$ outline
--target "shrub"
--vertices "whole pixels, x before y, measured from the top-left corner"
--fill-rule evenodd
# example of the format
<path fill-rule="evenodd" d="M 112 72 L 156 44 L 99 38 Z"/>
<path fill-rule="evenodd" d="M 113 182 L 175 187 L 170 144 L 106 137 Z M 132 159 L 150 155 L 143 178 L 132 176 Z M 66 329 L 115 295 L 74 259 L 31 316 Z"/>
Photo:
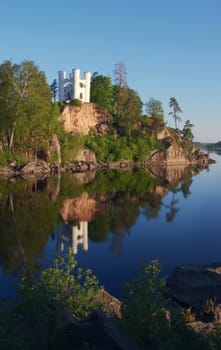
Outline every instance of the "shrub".
<path fill-rule="evenodd" d="M 152 150 L 159 147 L 158 142 L 151 137 L 127 137 L 123 136 L 116 138 L 113 136 L 107 136 L 96 138 L 88 135 L 85 139 L 85 145 L 95 153 L 97 158 L 98 162 L 107 162 L 127 160 L 138 160 L 142 161 L 148 158 Z"/>
<path fill-rule="evenodd" d="M 65 330 L 66 310 L 80 318 L 87 317 L 91 311 L 100 307 L 100 303 L 95 303 L 94 299 L 100 287 L 96 278 L 89 269 L 84 271 L 77 267 L 77 263 L 70 249 L 64 258 L 60 256 L 55 259 L 54 266 L 42 272 L 40 279 L 34 283 L 28 276 L 23 278 L 23 283 L 18 289 L 18 299 L 11 308 L 5 309 L 0 303 L 0 350 L 28 350 L 63 349 L 64 334 Z"/>
<path fill-rule="evenodd" d="M 33 304 L 38 305 L 40 300 L 44 305 L 44 297 L 46 301 L 53 304 L 58 303 L 66 306 L 70 312 L 79 317 L 86 317 L 90 314 L 92 310 L 96 309 L 99 305 L 94 303 L 94 299 L 100 287 L 98 281 L 90 269 L 84 271 L 80 268 L 77 268 L 77 262 L 70 248 L 66 256 L 66 257 L 59 256 L 55 259 L 53 267 L 49 268 L 42 272 L 40 280 L 35 283 L 31 283 L 29 279 L 24 278 L 24 283 L 19 287 L 20 298 L 21 302 L 25 302 L 26 305 Z"/>
<path fill-rule="evenodd" d="M 0 166 L 6 166 L 13 160 L 13 156 L 11 152 L 12 151 L 5 151 L 1 152 L 0 150 Z"/>
<path fill-rule="evenodd" d="M 136 340 L 140 341 L 147 338 L 151 340 L 155 339 L 157 335 L 162 332 L 162 330 L 169 327 L 169 322 L 166 316 L 164 295 L 166 291 L 166 283 L 164 278 L 158 278 L 160 271 L 159 260 L 153 260 L 148 266 L 142 265 L 139 279 L 133 280 L 127 285 L 126 292 L 126 297 L 124 301 L 123 314 L 123 324 L 129 332 L 129 333 L 133 335 Z"/>
<path fill-rule="evenodd" d="M 82 103 L 81 100 L 77 99 L 73 99 L 72 101 L 71 99 L 70 105 L 75 106 L 81 106 Z"/>

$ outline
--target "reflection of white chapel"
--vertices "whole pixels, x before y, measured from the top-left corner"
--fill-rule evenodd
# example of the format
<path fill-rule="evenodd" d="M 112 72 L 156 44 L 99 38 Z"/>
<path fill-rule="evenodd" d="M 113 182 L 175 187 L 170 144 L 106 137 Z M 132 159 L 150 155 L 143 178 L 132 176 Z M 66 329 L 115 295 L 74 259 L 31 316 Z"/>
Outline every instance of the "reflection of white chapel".
<path fill-rule="evenodd" d="M 91 73 L 89 72 L 85 72 L 84 75 L 84 79 L 80 79 L 80 70 L 78 69 L 73 69 L 71 74 L 70 72 L 69 77 L 68 79 L 65 71 L 60 71 L 58 72 L 59 78 L 59 101 L 70 101 L 74 99 L 78 99 L 82 101 L 83 102 L 90 102 L 90 93 Z"/>
<path fill-rule="evenodd" d="M 72 247 L 73 254 L 77 254 L 78 250 L 78 245 L 82 245 L 84 251 L 88 251 L 88 222 L 86 221 L 80 221 L 77 226 L 73 225 L 74 226 L 68 225 L 63 222 L 58 225 L 56 230 L 57 238 L 57 250 L 61 253 L 64 249 L 65 244 L 67 244 Z"/>
<path fill-rule="evenodd" d="M 80 243 L 83 247 L 83 250 L 86 251 L 88 250 L 88 222 L 86 221 L 82 221 L 76 226 L 72 226 L 72 250 L 74 254 L 77 254 L 77 248 Z"/>

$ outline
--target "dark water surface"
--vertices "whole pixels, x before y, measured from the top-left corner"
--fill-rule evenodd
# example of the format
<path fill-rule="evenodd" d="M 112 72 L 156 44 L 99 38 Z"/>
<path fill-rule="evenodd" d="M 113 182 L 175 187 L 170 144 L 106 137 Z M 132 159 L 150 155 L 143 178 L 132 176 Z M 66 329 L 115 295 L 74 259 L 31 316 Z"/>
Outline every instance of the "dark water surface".
<path fill-rule="evenodd" d="M 147 263 L 156 258 L 160 259 L 163 275 L 169 275 L 176 265 L 194 263 L 201 264 L 221 261 L 221 156 L 211 155 L 218 161 L 207 170 L 202 170 L 178 167 L 172 167 L 165 169 L 139 169 L 135 171 L 112 171 L 54 177 L 38 181 L 34 179 L 20 179 L 16 181 L 0 180 L 0 297 L 15 297 L 13 285 L 19 283 L 21 275 L 28 269 L 32 270 L 34 275 L 38 275 L 42 269 L 51 266 L 56 253 L 64 254 L 70 246 L 80 266 L 90 268 L 109 292 L 118 297 L 122 296 L 123 285 L 133 277 L 137 276 L 141 261 Z"/>

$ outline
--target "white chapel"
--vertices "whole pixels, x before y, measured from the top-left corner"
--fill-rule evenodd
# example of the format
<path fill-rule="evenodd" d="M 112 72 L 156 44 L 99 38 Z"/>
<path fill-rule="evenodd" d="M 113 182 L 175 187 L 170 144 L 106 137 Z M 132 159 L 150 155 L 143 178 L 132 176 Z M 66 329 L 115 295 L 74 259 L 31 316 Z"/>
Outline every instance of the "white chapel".
<path fill-rule="evenodd" d="M 73 69 L 71 74 L 70 72 L 69 77 L 68 79 L 65 71 L 60 71 L 58 72 L 59 80 L 59 101 L 69 101 L 74 99 L 78 99 L 82 101 L 83 102 L 90 102 L 90 91 L 91 77 L 91 73 L 89 72 L 85 72 L 84 75 L 84 79 L 80 79 L 80 70 L 78 69 Z"/>

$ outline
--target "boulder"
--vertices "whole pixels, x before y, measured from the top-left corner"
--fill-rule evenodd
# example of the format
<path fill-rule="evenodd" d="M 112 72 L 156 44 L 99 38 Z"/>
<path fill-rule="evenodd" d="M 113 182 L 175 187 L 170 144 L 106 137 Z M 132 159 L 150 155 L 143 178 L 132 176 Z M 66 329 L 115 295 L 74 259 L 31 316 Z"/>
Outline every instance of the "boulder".
<path fill-rule="evenodd" d="M 8 177 L 13 175 L 14 174 L 14 170 L 10 167 L 0 166 L 0 176 L 3 177 Z"/>
<path fill-rule="evenodd" d="M 20 173 L 23 174 L 49 174 L 51 170 L 47 163 L 44 161 L 39 161 L 35 162 L 33 161 L 29 161 L 22 169 L 21 167 Z"/>
<path fill-rule="evenodd" d="M 221 263 L 217 263 L 208 266 L 206 265 L 195 265 L 177 266 L 172 274 L 168 279 L 167 282 L 169 289 L 169 296 L 180 304 L 197 308 L 203 308 L 208 301 L 213 305 L 218 305 L 221 301 Z M 220 311 L 219 313 L 217 308 L 217 318 L 219 318 Z"/>
<path fill-rule="evenodd" d="M 138 350 L 138 347 L 125 331 L 124 331 L 115 320 L 121 318 L 121 302 L 103 289 L 98 292 L 94 302 L 102 302 L 102 310 L 94 310 L 86 319 L 80 319 L 73 315 L 65 308 L 61 309 L 57 322 L 57 329 L 64 329 L 64 334 L 62 340 L 63 348 L 67 350 L 78 349 L 82 349 L 111 350 Z M 60 339 L 58 339 L 59 344 Z"/>
<path fill-rule="evenodd" d="M 103 289 L 101 289 L 98 293 L 95 299 L 95 302 L 102 303 L 102 310 L 108 317 L 121 319 L 122 315 L 121 308 L 122 302 L 118 299 L 109 294 L 108 292 Z"/>
<path fill-rule="evenodd" d="M 188 159 L 186 158 L 185 153 L 182 147 L 177 144 L 176 141 L 169 137 L 162 140 L 161 139 L 162 148 L 164 149 L 157 150 L 153 152 L 150 158 L 150 161 L 155 162 L 162 164 L 168 164 L 174 165 L 181 164 L 185 164 L 189 163 Z"/>
<path fill-rule="evenodd" d="M 120 327 L 102 311 L 97 310 L 92 312 L 88 318 L 81 320 L 77 320 L 73 318 L 73 322 L 69 324 L 66 328 L 66 338 L 65 336 L 66 349 L 77 349 L 87 345 L 90 346 L 87 348 L 94 348 L 98 350 L 138 350 L 138 347 Z"/>
<path fill-rule="evenodd" d="M 74 156 L 74 160 L 80 162 L 91 163 L 95 165 L 97 164 L 97 162 L 96 157 L 94 152 L 86 148 L 82 148 L 80 149 L 79 149 L 75 157 Z"/>

